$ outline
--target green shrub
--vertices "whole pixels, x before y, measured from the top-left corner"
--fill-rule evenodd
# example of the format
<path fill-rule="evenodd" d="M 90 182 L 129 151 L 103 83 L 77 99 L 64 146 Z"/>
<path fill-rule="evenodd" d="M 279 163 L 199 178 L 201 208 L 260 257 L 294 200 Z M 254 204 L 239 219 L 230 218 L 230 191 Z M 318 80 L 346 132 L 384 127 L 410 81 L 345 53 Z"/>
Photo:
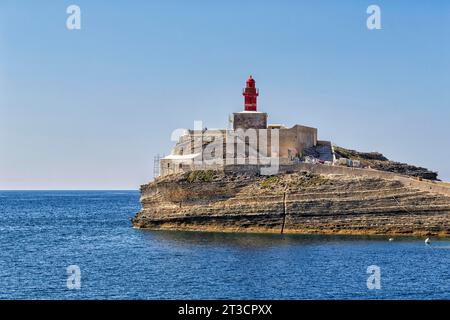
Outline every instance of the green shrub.
<path fill-rule="evenodd" d="M 279 181 L 279 177 L 277 176 L 271 176 L 269 177 L 268 177 L 260 183 L 260 186 L 263 188 L 268 188 L 272 186 L 278 182 Z"/>
<path fill-rule="evenodd" d="M 214 171 L 212 170 L 200 170 L 196 171 L 192 171 L 185 174 L 186 181 L 190 183 L 198 181 L 206 182 L 210 182 L 213 181 L 214 175 Z"/>

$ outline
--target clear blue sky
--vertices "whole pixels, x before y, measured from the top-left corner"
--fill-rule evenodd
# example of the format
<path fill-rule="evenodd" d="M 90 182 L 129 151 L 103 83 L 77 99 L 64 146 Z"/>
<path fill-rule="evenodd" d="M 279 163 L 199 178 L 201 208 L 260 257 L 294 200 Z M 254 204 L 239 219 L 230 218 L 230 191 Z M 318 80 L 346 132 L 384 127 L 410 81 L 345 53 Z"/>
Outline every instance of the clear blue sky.
<path fill-rule="evenodd" d="M 152 177 L 154 155 L 170 152 L 172 129 L 193 126 L 193 120 L 203 120 L 207 128 L 226 127 L 229 113 L 242 110 L 243 105 L 242 88 L 248 75 L 253 75 L 260 90 L 259 109 L 269 113 L 269 122 L 290 125 L 297 123 L 317 127 L 321 139 L 328 139 L 342 146 L 364 151 L 378 151 L 395 160 L 424 166 L 439 172 L 442 179 L 450 180 L 450 1 L 440 1 L 146 1 L 2 1 L 0 5 L 0 189 L 136 189 Z M 366 27 L 366 9 L 371 3 L 381 6 L 382 30 L 369 31 Z M 74 3 L 81 7 L 81 30 L 66 30 L 66 7 Z"/>

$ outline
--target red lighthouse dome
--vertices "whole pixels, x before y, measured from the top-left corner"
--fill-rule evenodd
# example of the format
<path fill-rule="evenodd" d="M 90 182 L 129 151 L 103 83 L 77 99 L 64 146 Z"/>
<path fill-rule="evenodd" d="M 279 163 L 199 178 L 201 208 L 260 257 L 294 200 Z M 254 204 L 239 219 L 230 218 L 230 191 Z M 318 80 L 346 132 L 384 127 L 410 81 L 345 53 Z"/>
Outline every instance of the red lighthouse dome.
<path fill-rule="evenodd" d="M 255 81 L 252 77 L 252 76 L 251 74 L 246 82 L 248 87 L 249 86 L 254 87 L 255 85 Z"/>
<path fill-rule="evenodd" d="M 246 82 L 246 89 L 245 87 L 243 91 L 244 101 L 245 111 L 257 111 L 257 98 L 259 94 L 259 90 L 255 88 L 255 81 L 252 77 L 251 74 Z"/>

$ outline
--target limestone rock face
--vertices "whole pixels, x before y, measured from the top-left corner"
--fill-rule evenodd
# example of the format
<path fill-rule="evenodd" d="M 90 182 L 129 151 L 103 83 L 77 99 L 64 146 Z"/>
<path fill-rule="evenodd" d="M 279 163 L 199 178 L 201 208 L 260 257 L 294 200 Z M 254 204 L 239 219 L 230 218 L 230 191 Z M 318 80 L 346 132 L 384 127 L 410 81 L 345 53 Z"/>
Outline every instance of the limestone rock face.
<path fill-rule="evenodd" d="M 133 225 L 138 228 L 208 231 L 298 233 L 374 234 L 450 236 L 450 196 L 418 190 L 395 180 L 367 177 L 355 177 L 331 174 L 326 175 L 305 172 L 287 173 L 276 176 L 264 176 L 248 173 L 237 173 L 218 171 L 194 171 L 188 173 L 166 176 L 141 187 L 141 197 L 142 209 L 133 220 Z"/>

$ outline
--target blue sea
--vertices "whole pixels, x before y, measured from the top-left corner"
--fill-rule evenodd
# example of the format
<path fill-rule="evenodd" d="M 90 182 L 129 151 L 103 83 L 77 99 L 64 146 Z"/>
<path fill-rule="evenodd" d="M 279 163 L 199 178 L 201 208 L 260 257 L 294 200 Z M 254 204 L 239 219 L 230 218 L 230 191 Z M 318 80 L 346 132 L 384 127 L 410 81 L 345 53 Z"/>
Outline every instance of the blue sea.
<path fill-rule="evenodd" d="M 427 246 L 422 238 L 398 238 L 390 242 L 384 237 L 371 237 L 237 234 L 149 231 L 133 229 L 130 220 L 140 209 L 139 192 L 132 191 L 0 191 L 0 299 L 450 299 L 450 240 L 434 240 Z M 379 289 L 368 289 L 367 280 L 371 275 L 366 272 L 372 264 L 380 268 Z M 68 286 L 67 267 L 74 264 L 79 268 L 78 289 Z"/>

